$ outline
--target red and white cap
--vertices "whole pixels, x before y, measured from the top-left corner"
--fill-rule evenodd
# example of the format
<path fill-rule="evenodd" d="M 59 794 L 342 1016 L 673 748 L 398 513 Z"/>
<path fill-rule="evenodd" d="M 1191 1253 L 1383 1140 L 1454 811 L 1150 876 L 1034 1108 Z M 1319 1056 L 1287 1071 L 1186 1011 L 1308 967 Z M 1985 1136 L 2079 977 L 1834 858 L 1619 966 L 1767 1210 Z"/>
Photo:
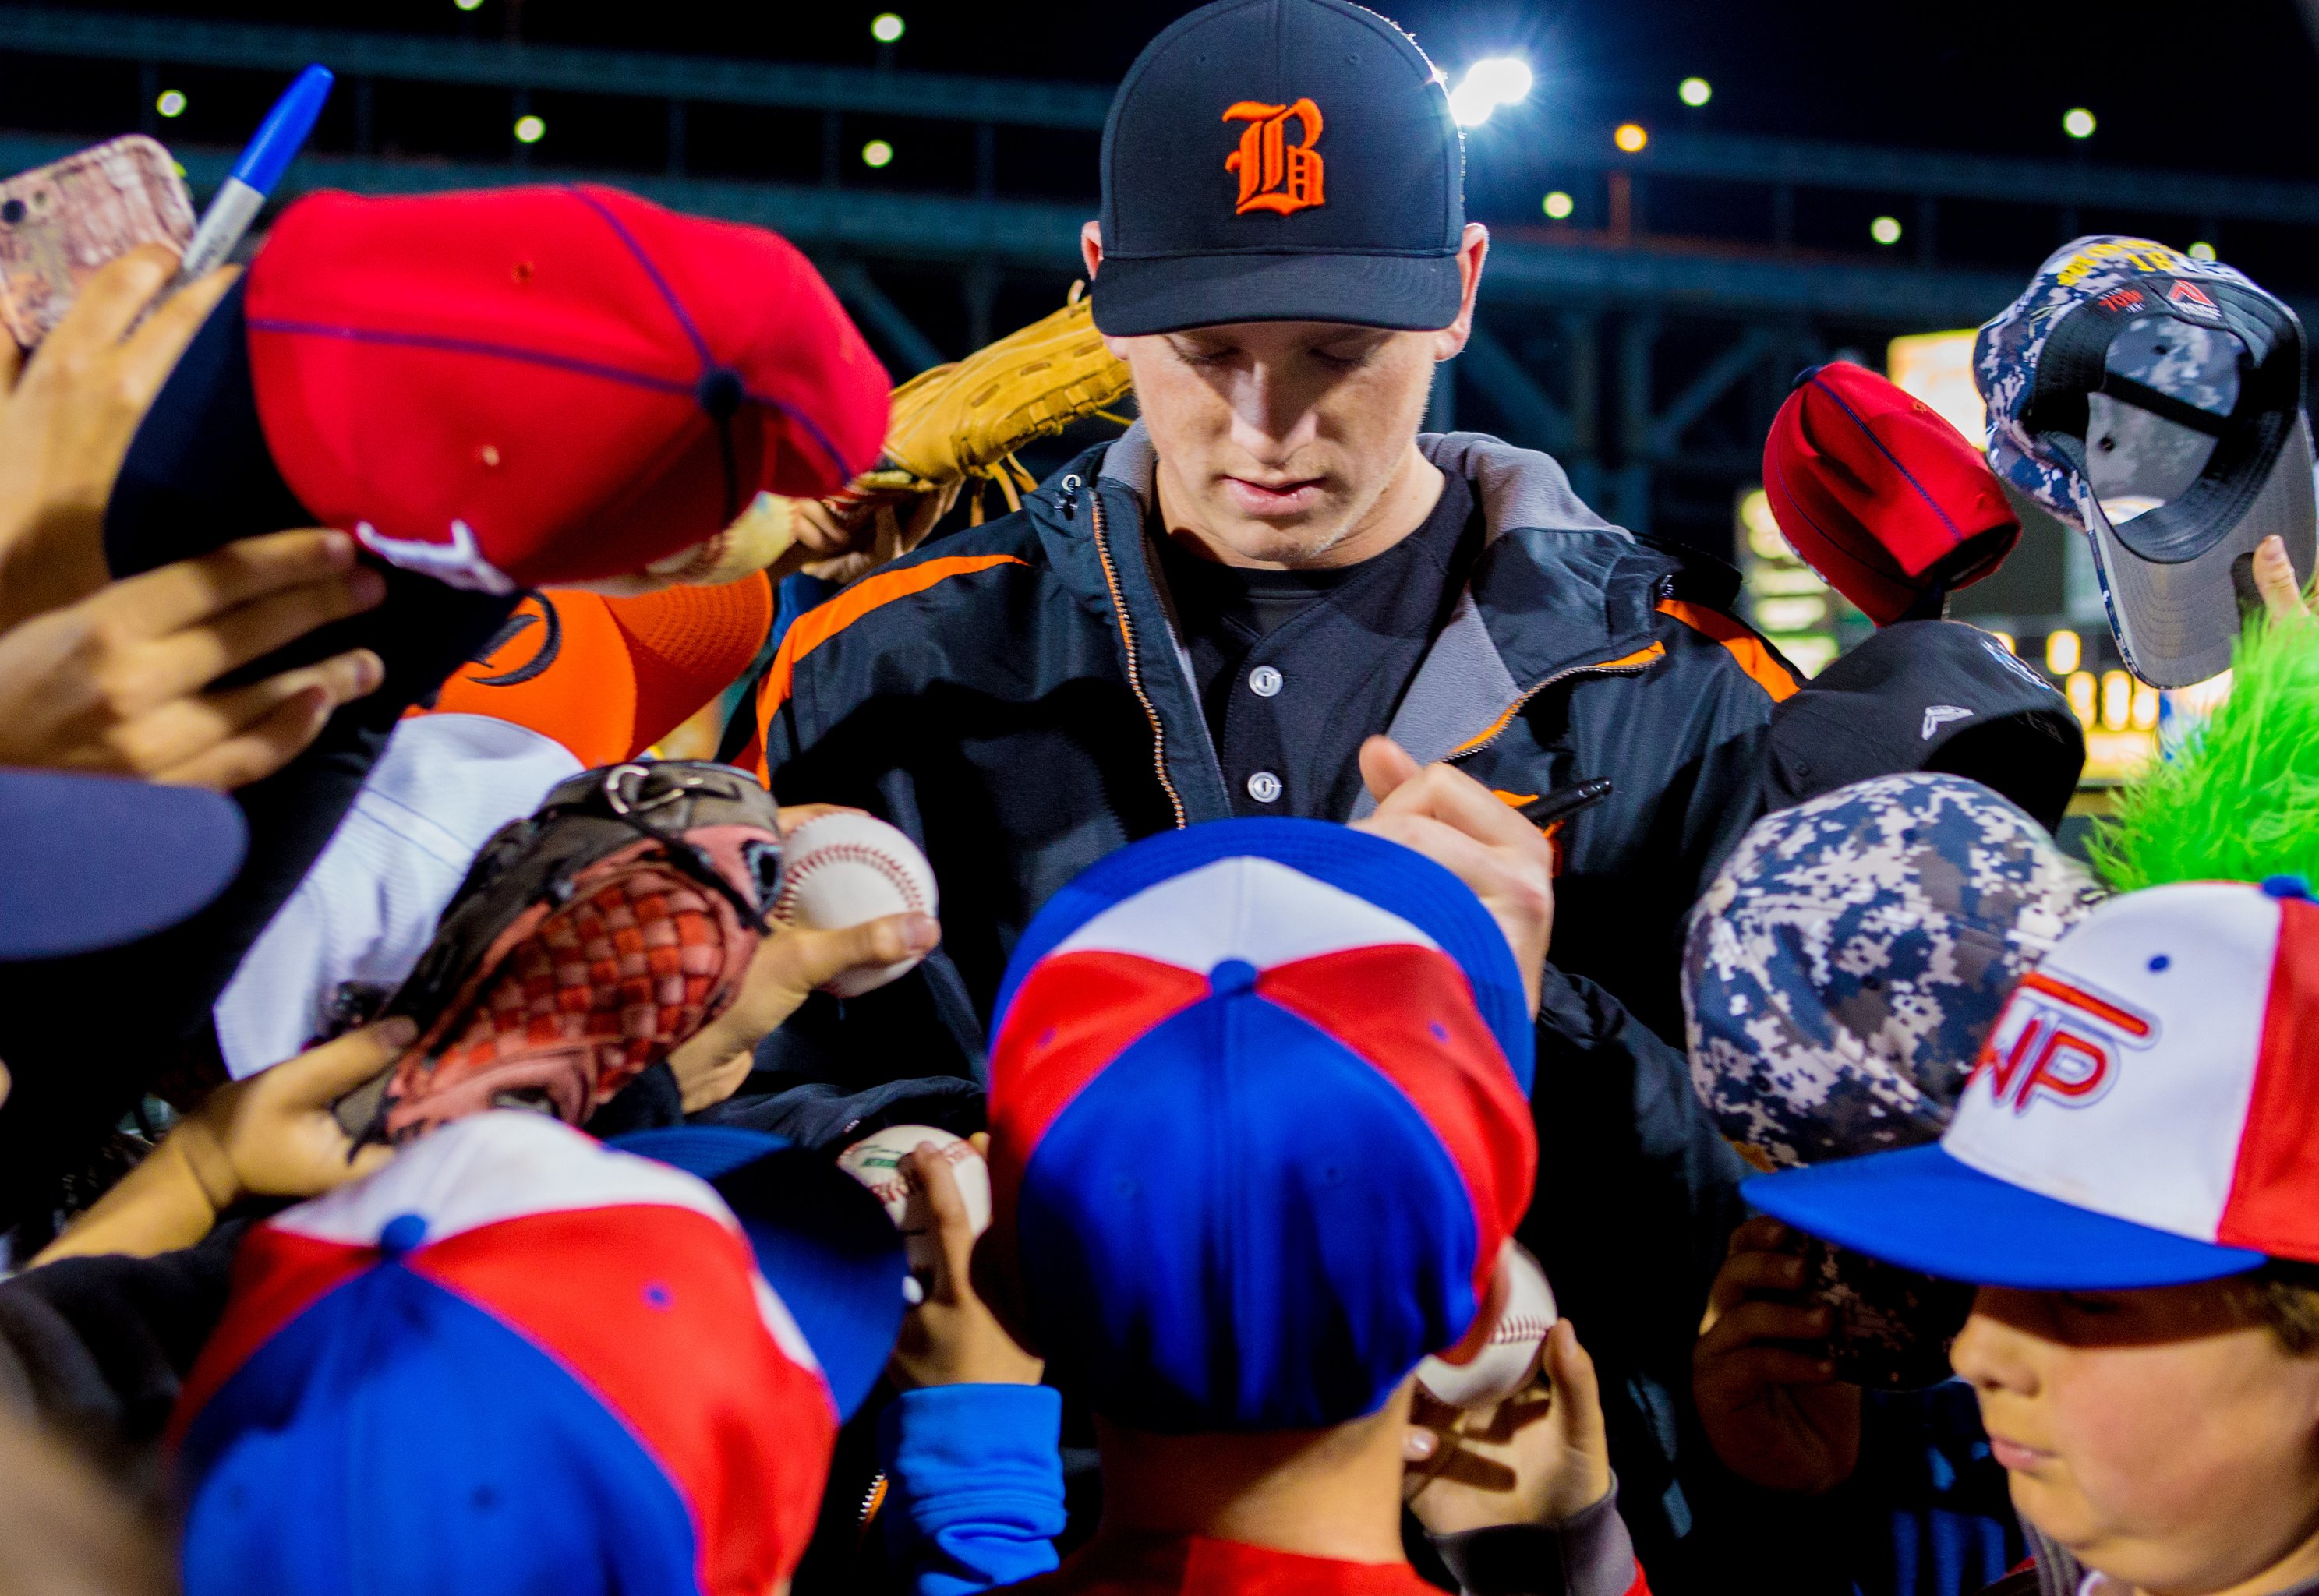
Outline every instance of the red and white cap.
<path fill-rule="evenodd" d="M 2215 882 L 2168 885 L 2107 902 L 2072 931 L 2008 999 L 1939 1144 L 1818 1166 L 1748 1182 L 1746 1196 L 1767 1213 L 1845 1246 L 1943 1277 L 2028 1289 L 2129 1289 L 2215 1278 L 2251 1269 L 2274 1258 L 2319 1263 L 2319 911 L 2300 878 L 2277 878 L 2262 886 Z"/>

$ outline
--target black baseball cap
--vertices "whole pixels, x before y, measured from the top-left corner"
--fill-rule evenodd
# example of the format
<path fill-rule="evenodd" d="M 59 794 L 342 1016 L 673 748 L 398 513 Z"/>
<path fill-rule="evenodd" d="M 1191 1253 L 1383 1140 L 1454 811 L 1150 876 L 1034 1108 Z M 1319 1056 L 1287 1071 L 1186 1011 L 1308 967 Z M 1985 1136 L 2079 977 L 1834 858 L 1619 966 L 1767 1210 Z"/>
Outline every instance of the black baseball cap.
<path fill-rule="evenodd" d="M 1457 258 L 1464 226 L 1462 143 L 1439 73 L 1412 38 L 1386 18 L 1345 0 L 1216 0 L 1174 23 L 1141 52 L 1110 107 L 1102 145 L 1102 264 L 1090 291 L 1096 324 L 1105 334 L 1132 336 L 1249 320 L 1309 320 L 1415 330 L 1439 329 L 1455 320 L 1463 297 Z"/>
<path fill-rule="evenodd" d="M 1917 771 L 1942 771 L 1969 778 L 1999 793 L 2052 831 L 2057 831 L 2085 762 L 2084 733 L 2057 689 L 1988 633 L 1961 621 L 1922 620 L 1883 627 L 1837 658 L 1773 712 L 1765 780 L 1770 807 L 1782 808 L 1870 777 Z"/>

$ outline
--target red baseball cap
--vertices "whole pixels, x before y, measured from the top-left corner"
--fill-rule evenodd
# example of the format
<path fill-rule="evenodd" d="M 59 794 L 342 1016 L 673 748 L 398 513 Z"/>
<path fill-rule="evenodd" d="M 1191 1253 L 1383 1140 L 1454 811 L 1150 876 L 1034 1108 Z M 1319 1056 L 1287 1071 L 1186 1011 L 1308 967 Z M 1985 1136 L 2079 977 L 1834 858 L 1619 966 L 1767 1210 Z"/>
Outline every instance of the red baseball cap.
<path fill-rule="evenodd" d="M 1928 406 L 1877 374 L 1839 361 L 1808 371 L 1779 410 L 1766 440 L 1763 468 L 1765 489 L 1780 527 L 1800 558 L 1880 626 L 1901 619 L 1921 600 L 1986 577 L 2011 552 L 2021 529 L 1983 453 Z"/>
<path fill-rule="evenodd" d="M 791 244 L 763 230 L 678 214 L 610 188 L 578 185 L 387 198 L 317 193 L 287 209 L 248 273 L 248 352 L 259 421 L 284 482 L 320 519 L 351 529 L 380 558 L 466 587 L 495 591 L 624 575 L 720 531 L 757 491 L 820 496 L 875 463 L 888 420 L 889 379 L 812 266 Z"/>

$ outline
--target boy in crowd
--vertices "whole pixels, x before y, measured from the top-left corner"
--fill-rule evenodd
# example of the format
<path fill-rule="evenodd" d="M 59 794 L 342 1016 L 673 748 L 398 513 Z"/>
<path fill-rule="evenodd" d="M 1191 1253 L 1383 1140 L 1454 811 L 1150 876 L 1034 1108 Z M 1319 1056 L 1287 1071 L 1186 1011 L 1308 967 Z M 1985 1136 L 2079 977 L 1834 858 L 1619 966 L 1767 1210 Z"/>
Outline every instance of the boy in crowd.
<path fill-rule="evenodd" d="M 2008 1001 L 1940 1143 L 1777 1174 L 1748 1184 L 1746 1195 L 1766 1212 L 1810 1233 L 1897 1264 L 1979 1285 L 1973 1311 L 1951 1355 L 1972 1386 L 2035 1556 L 2008 1585 L 2043 1596 L 2268 1596 L 2319 1590 L 2319 1140 L 2313 1123 L 2319 1078 L 2319 911 L 2300 878 L 2274 878 L 2260 887 L 2215 881 L 2161 886 L 2112 900 L 2073 930 Z"/>
<path fill-rule="evenodd" d="M 1502 1249 L 1529 1202 L 1538 1154 L 1529 1108 L 1533 992 L 1498 922 L 1455 877 L 1409 850 L 1320 822 L 1226 822 L 1147 841 L 1105 859 L 1058 894 L 1027 931 L 1000 996 L 990 1078 L 995 1224 L 977 1259 L 994 1309 L 1096 1412 L 1106 1505 L 1094 1540 L 1030 1590 L 1117 1591 L 1271 1588 L 1423 1592 L 1400 1541 L 1404 1459 L 1433 1449 L 1411 1439 L 1412 1369 L 1430 1351 L 1470 1357 L 1502 1309 Z M 1508 1529 L 1469 1500 L 1434 1501 L 1446 1561 L 1485 1587 L 1622 1593 L 1643 1586 L 1615 1501 L 1585 1357 L 1567 1326 L 1553 1338 L 1553 1444 L 1520 1449 L 1533 1476 L 1502 1496 L 1557 1513 L 1558 1523 Z"/>

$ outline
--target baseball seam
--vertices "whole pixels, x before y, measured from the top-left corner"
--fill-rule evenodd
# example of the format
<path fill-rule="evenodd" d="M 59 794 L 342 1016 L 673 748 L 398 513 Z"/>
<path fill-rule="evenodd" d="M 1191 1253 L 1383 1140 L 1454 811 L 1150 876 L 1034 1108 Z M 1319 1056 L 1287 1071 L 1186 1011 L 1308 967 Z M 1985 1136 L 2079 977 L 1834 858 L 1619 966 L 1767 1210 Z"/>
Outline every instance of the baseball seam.
<path fill-rule="evenodd" d="M 1553 1320 L 1532 1314 L 1511 1315 L 1502 1321 L 1490 1338 L 1492 1344 L 1506 1344 L 1520 1341 L 1542 1339 L 1550 1331 Z"/>
<path fill-rule="evenodd" d="M 869 844 L 840 842 L 813 850 L 787 870 L 770 913 L 774 919 L 790 919 L 799 885 L 827 863 L 837 862 L 867 864 L 885 877 L 905 900 L 906 912 L 926 913 L 924 897 L 899 861 Z"/>

